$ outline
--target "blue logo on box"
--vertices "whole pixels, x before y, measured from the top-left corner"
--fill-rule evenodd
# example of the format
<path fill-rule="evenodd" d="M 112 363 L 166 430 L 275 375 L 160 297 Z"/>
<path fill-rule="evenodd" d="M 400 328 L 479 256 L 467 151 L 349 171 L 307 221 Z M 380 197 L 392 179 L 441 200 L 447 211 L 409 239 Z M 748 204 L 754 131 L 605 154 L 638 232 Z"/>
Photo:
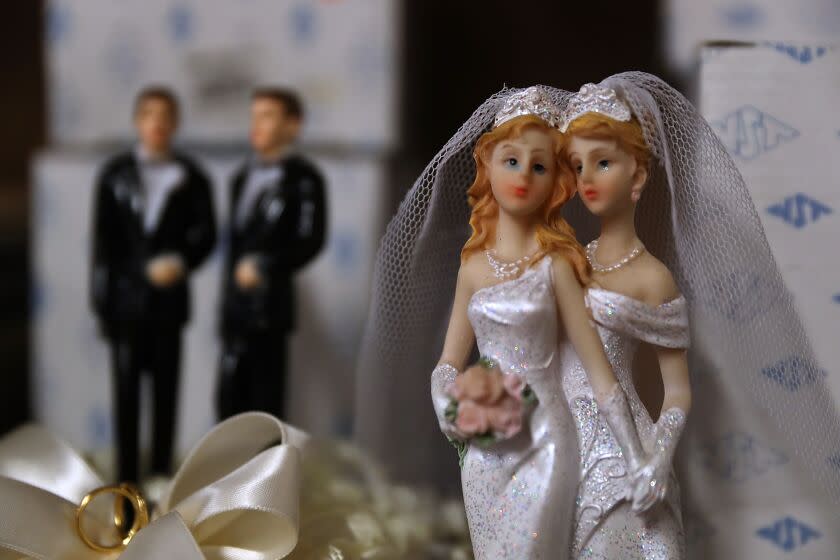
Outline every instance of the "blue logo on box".
<path fill-rule="evenodd" d="M 789 516 L 778 520 L 772 525 L 758 529 L 756 533 L 758 537 L 769 541 L 779 548 L 788 552 L 805 545 L 809 542 L 822 536 L 820 532 L 813 528 Z"/>
<path fill-rule="evenodd" d="M 743 4 L 728 7 L 723 11 L 723 15 L 727 22 L 734 27 L 742 28 L 743 29 L 753 27 L 760 23 L 763 19 L 764 15 L 759 7 L 754 4 Z"/>
<path fill-rule="evenodd" d="M 114 84 L 120 87 L 133 90 L 140 81 L 141 75 L 144 69 L 143 54 L 145 50 L 135 30 L 122 30 L 114 32 L 105 45 L 103 55 L 104 70 Z"/>
<path fill-rule="evenodd" d="M 745 105 L 726 115 L 722 120 L 710 122 L 710 124 L 729 151 L 735 156 L 745 160 L 750 160 L 757 157 L 799 137 L 799 131 L 790 125 L 750 105 Z"/>
<path fill-rule="evenodd" d="M 96 447 L 100 447 L 112 443 L 112 438 L 111 425 L 112 427 L 111 415 L 107 408 L 99 402 L 89 410 L 87 417 L 88 430 L 91 440 Z"/>
<path fill-rule="evenodd" d="M 71 12 L 68 6 L 56 3 L 51 1 L 48 6 L 46 14 L 46 21 L 45 25 L 48 42 L 54 47 L 64 42 L 69 34 L 71 21 Z"/>
<path fill-rule="evenodd" d="M 782 43 L 771 43 L 770 45 L 777 51 L 787 55 L 801 64 L 807 64 L 815 60 L 824 56 L 828 50 L 825 46 L 804 46 Z"/>
<path fill-rule="evenodd" d="M 346 272 L 351 272 L 358 268 L 360 257 L 360 241 L 357 235 L 350 231 L 338 231 L 333 235 L 331 245 L 333 246 L 334 256 L 336 266 Z"/>
<path fill-rule="evenodd" d="M 182 44 L 188 41 L 192 38 L 194 31 L 194 15 L 191 9 L 187 6 L 183 4 L 179 4 L 172 7 L 167 16 L 168 26 L 172 41 L 177 44 Z"/>
<path fill-rule="evenodd" d="M 740 483 L 761 475 L 781 465 L 787 463 L 788 459 L 786 455 L 759 442 L 751 435 L 740 431 L 734 431 L 727 434 L 710 444 L 704 446 L 701 459 L 704 465 L 719 477 L 730 482 Z"/>
<path fill-rule="evenodd" d="M 293 36 L 298 43 L 309 43 L 314 39 L 316 32 L 316 14 L 312 6 L 305 4 L 300 4 L 293 7 L 290 14 L 290 20 Z"/>
<path fill-rule="evenodd" d="M 761 370 L 761 373 L 766 377 L 792 392 L 798 391 L 800 388 L 811 385 L 822 377 L 827 376 L 827 371 L 819 368 L 815 363 L 800 356 L 791 356 Z"/>
<path fill-rule="evenodd" d="M 779 217 L 787 223 L 795 228 L 800 229 L 817 221 L 823 216 L 833 212 L 832 208 L 802 193 L 798 193 L 784 199 L 783 201 L 767 208 L 768 214 Z"/>

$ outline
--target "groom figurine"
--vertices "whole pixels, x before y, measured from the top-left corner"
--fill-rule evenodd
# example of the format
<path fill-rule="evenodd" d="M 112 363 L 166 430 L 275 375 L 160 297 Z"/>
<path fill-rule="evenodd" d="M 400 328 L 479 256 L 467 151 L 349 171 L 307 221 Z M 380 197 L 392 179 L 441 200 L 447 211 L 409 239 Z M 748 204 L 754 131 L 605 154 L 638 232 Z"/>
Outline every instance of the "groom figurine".
<path fill-rule="evenodd" d="M 165 476 L 170 473 L 178 393 L 182 330 L 190 315 L 189 277 L 205 260 L 215 245 L 216 234 L 210 184 L 203 170 L 189 157 L 172 150 L 172 140 L 178 124 L 179 108 L 175 95 L 164 87 L 149 87 L 139 93 L 134 104 L 134 123 L 139 141 L 135 149 L 110 159 L 101 170 L 95 187 L 91 287 L 92 304 L 102 330 L 111 345 L 116 429 L 117 475 L 120 482 L 138 482 L 138 428 L 141 372 L 150 375 L 153 388 L 153 439 L 152 470 L 155 475 Z"/>
<path fill-rule="evenodd" d="M 306 159 L 290 149 L 299 134 L 303 117 L 302 105 L 297 95 L 289 90 L 271 87 L 258 89 L 252 94 L 250 139 L 253 153 L 232 179 L 228 228 L 228 252 L 224 269 L 221 323 L 223 348 L 217 392 L 217 410 L 220 420 L 247 410 L 262 410 L 283 419 L 288 351 L 288 337 L 295 325 L 293 275 L 317 255 L 324 243 L 326 204 L 322 174 Z"/>

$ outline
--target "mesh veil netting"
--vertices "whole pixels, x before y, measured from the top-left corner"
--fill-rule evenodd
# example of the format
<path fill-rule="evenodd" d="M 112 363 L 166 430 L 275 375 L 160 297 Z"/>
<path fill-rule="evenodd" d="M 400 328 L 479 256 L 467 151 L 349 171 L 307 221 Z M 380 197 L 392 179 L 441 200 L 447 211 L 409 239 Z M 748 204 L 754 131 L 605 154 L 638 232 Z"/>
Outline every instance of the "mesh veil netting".
<path fill-rule="evenodd" d="M 803 468 L 797 479 L 835 503 L 840 502 L 840 474 L 835 466 L 840 448 L 840 425 L 832 399 L 775 262 L 747 188 L 731 157 L 704 119 L 682 95 L 654 75 L 629 71 L 601 82 L 617 91 L 640 121 L 648 145 L 657 160 L 637 209 L 637 231 L 646 247 L 670 269 L 690 306 L 692 341 L 690 364 L 694 404 L 680 453 L 689 472 L 682 481 L 690 501 L 724 499 L 717 493 L 708 491 L 708 477 L 691 475 L 700 462 L 690 454 L 702 454 L 711 439 L 745 418 L 760 425 L 763 438 Z M 357 374 L 357 439 L 387 462 L 399 479 L 451 488 L 458 485 L 457 461 L 440 433 L 429 398 L 429 376 L 440 355 L 455 286 L 460 250 L 470 233 L 466 190 L 476 175 L 472 152 L 475 142 L 490 126 L 505 97 L 520 90 L 504 89 L 482 104 L 438 153 L 411 188 L 388 227 L 378 253 L 370 313 Z M 575 198 L 566 208 L 566 215 L 583 243 L 597 234 L 597 223 Z M 571 93 L 545 87 L 558 106 L 564 108 Z"/>

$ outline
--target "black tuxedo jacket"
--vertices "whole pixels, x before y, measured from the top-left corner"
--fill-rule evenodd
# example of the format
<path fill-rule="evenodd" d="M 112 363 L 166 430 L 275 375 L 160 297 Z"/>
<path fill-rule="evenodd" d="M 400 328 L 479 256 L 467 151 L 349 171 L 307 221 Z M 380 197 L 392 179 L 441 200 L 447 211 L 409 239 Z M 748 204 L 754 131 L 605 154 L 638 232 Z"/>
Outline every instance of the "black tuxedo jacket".
<path fill-rule="evenodd" d="M 230 194 L 230 211 L 228 223 L 228 248 L 225 260 L 221 317 L 221 334 L 226 337 L 269 331 L 284 332 L 292 330 L 295 324 L 293 274 L 314 258 L 323 246 L 326 232 L 325 216 L 326 212 L 325 185 L 323 177 L 311 163 L 299 156 L 293 155 L 276 163 L 283 171 L 278 182 L 262 192 L 241 229 L 235 222 L 237 208 L 246 183 L 248 167 L 244 166 L 233 176 Z M 259 287 L 249 291 L 240 290 L 234 281 L 235 268 L 240 258 L 249 255 L 256 257 L 263 282 Z"/>
<path fill-rule="evenodd" d="M 210 183 L 204 172 L 190 158 L 177 153 L 172 156 L 183 168 L 184 176 L 180 184 L 168 193 L 154 232 L 144 232 L 144 217 L 145 195 L 137 160 L 133 152 L 115 156 L 105 164 L 96 182 L 94 200 L 91 294 L 93 308 L 107 334 L 120 324 L 151 321 L 181 326 L 189 320 L 190 312 L 189 274 L 205 260 L 215 246 L 216 230 Z M 175 253 L 183 259 L 187 272 L 181 281 L 170 287 L 162 289 L 150 285 L 145 272 L 146 264 L 152 258 L 167 253 Z"/>

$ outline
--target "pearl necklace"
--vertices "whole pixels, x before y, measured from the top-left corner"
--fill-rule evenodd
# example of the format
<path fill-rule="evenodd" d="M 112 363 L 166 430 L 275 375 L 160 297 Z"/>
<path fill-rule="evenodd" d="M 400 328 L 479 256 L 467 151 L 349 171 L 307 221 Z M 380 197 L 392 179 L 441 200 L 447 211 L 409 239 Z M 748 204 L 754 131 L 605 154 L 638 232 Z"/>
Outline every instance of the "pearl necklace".
<path fill-rule="evenodd" d="M 525 256 L 513 262 L 504 262 L 499 260 L 494 256 L 495 250 L 485 250 L 485 254 L 489 264 L 493 270 L 494 276 L 500 279 L 505 279 L 517 276 L 522 271 L 520 267 L 531 259 L 531 256 Z"/>
<path fill-rule="evenodd" d="M 608 273 L 623 267 L 636 258 L 645 251 L 645 246 L 638 246 L 635 248 L 628 254 L 615 263 L 607 266 L 597 263 L 595 256 L 598 246 L 598 241 L 596 238 L 586 246 L 586 257 L 592 267 L 593 271 L 600 273 Z"/>

